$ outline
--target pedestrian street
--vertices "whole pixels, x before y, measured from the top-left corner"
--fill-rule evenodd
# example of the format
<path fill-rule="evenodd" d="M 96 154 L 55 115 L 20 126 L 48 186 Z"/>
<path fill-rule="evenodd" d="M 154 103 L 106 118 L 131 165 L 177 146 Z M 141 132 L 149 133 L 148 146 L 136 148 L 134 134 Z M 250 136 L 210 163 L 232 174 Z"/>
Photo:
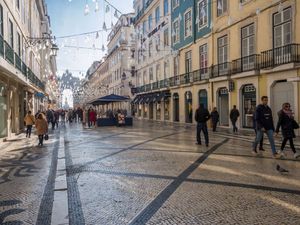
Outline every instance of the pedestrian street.
<path fill-rule="evenodd" d="M 189 225 L 196 224 L 300 224 L 300 166 L 299 159 L 294 159 L 291 151 L 287 145 L 287 157 L 281 160 L 272 158 L 270 146 L 265 139 L 265 151 L 256 156 L 251 153 L 251 145 L 254 137 L 250 132 L 237 134 L 218 128 L 218 132 L 209 132 L 209 146 L 195 144 L 195 126 L 188 126 L 147 121 L 135 120 L 133 127 L 109 127 L 83 128 L 81 124 L 67 124 L 49 133 L 49 140 L 44 142 L 43 148 L 38 146 L 37 136 L 33 134 L 30 139 L 21 134 L 16 141 L 4 142 L 0 144 L 0 224 L 36 224 L 43 225 L 58 224 L 121 225 L 162 224 L 166 225 L 183 224 Z M 281 173 L 276 170 L 277 165 L 288 170 L 288 173 Z M 281 139 L 277 136 L 276 141 L 277 147 Z M 299 142 L 296 142 L 296 149 L 300 150 Z"/>

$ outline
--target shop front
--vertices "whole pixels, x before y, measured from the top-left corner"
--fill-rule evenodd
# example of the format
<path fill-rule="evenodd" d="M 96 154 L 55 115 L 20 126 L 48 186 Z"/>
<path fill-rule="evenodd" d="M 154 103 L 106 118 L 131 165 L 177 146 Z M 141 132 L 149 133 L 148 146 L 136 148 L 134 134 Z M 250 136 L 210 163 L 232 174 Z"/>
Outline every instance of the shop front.
<path fill-rule="evenodd" d="M 202 104 L 203 104 L 206 109 L 208 109 L 208 103 L 207 90 L 203 89 L 201 89 L 201 91 L 200 89 L 198 93 L 199 101 L 199 105 Z"/>
<path fill-rule="evenodd" d="M 256 108 L 257 103 L 256 100 L 256 89 L 254 85 L 252 84 L 248 84 L 250 85 L 245 85 L 242 89 L 242 109 L 243 127 L 246 128 L 253 128 L 253 114 Z"/>
<path fill-rule="evenodd" d="M 218 93 L 218 106 L 220 117 L 219 121 L 221 126 L 229 126 L 229 98 L 228 89 L 224 87 L 219 89 L 217 95 Z"/>

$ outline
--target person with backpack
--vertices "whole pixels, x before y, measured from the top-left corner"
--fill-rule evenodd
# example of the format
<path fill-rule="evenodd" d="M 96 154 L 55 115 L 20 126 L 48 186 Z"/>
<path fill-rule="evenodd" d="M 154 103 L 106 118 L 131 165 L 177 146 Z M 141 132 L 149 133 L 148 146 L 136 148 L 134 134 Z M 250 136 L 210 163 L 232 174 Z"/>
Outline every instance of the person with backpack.
<path fill-rule="evenodd" d="M 207 122 L 210 118 L 210 114 L 208 110 L 203 106 L 205 105 L 201 103 L 195 113 L 195 119 L 197 122 L 197 132 L 196 136 L 197 142 L 196 144 L 201 145 L 201 131 L 202 131 L 204 135 L 205 141 L 206 146 L 208 147 L 209 143 L 208 131 L 207 126 Z"/>
<path fill-rule="evenodd" d="M 283 151 L 287 142 L 288 140 L 290 144 L 290 146 L 294 154 L 294 158 L 299 158 L 300 154 L 296 152 L 296 151 L 293 140 L 296 136 L 295 135 L 294 129 L 298 127 L 297 123 L 294 119 L 294 115 L 293 111 L 292 111 L 289 103 L 288 102 L 283 104 L 282 108 L 278 113 L 278 122 L 276 128 L 276 135 L 278 135 L 280 127 L 281 129 L 283 138 L 281 146 L 281 150 L 279 152 L 283 158 L 285 155 Z"/>

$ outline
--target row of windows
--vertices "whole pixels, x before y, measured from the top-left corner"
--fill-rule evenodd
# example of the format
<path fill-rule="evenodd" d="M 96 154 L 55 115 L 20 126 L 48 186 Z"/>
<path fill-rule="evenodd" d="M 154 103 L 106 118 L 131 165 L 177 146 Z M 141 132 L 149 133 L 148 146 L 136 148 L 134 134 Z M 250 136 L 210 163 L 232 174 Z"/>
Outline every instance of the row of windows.
<path fill-rule="evenodd" d="M 275 22 L 273 27 L 274 37 L 274 48 L 287 45 L 291 43 L 291 15 L 291 9 L 289 8 L 282 12 L 274 14 L 274 22 L 277 18 L 281 18 L 280 23 Z M 254 57 L 248 57 L 246 56 L 252 56 L 255 52 L 255 32 L 254 23 L 246 26 L 241 29 L 241 56 L 243 57 L 247 57 L 243 62 L 243 64 L 253 64 L 255 59 Z M 229 43 L 228 39 L 228 35 L 218 38 L 217 43 L 218 53 L 218 63 L 221 69 L 227 69 L 228 55 L 228 47 Z M 204 69 L 208 67 L 208 57 L 207 44 L 200 46 L 199 51 L 200 69 Z M 185 71 L 188 72 L 192 71 L 191 68 L 192 62 L 191 51 L 185 53 Z"/>

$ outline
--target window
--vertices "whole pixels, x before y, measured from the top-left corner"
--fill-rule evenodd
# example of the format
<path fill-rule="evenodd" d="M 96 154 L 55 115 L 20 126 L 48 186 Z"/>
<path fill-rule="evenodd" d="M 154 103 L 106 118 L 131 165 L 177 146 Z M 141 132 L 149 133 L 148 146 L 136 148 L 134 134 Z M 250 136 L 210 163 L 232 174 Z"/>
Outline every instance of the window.
<path fill-rule="evenodd" d="M 155 20 L 156 24 L 158 24 L 160 19 L 160 9 L 158 6 L 155 11 Z"/>
<path fill-rule="evenodd" d="M 157 64 L 156 67 L 156 81 L 162 80 L 161 79 L 161 73 L 160 64 Z"/>
<path fill-rule="evenodd" d="M 14 44 L 13 39 L 14 39 L 13 34 L 13 24 L 11 20 L 9 20 L 9 45 L 13 48 L 14 47 L 13 44 Z"/>
<path fill-rule="evenodd" d="M 226 0 L 217 0 L 217 16 L 221 16 L 223 14 L 227 12 L 228 5 L 228 1 Z"/>
<path fill-rule="evenodd" d="M 148 28 L 150 32 L 152 28 L 152 15 L 151 13 L 148 17 Z"/>
<path fill-rule="evenodd" d="M 3 28 L 3 8 L 1 4 L 0 5 L 0 35 L 3 36 L 3 31 L 4 33 Z"/>
<path fill-rule="evenodd" d="M 288 8 L 275 14 L 274 13 L 273 22 L 274 25 L 273 30 L 274 35 L 273 40 L 274 38 L 273 43 L 274 48 L 275 48 L 287 45 L 291 43 L 292 41 L 291 19 L 292 20 L 291 8 Z"/>
<path fill-rule="evenodd" d="M 152 55 L 153 44 L 151 40 L 149 43 L 149 50 L 148 48 L 149 54 L 149 59 Z"/>
<path fill-rule="evenodd" d="M 208 18 L 208 13 L 207 0 L 203 0 L 199 2 L 198 7 L 198 13 L 199 17 L 198 26 L 199 28 L 202 27 L 207 24 Z"/>
<path fill-rule="evenodd" d="M 20 9 L 20 0 L 16 0 L 16 6 L 19 11 Z"/>
<path fill-rule="evenodd" d="M 179 21 L 178 19 L 174 21 L 173 26 L 174 35 L 173 38 L 173 42 L 174 44 L 178 42 L 179 42 L 180 37 L 179 34 L 180 36 L 179 29 Z"/>
<path fill-rule="evenodd" d="M 17 34 L 17 50 L 18 56 L 21 56 L 21 37 L 18 31 Z"/>
<path fill-rule="evenodd" d="M 146 21 L 143 21 L 143 35 L 145 35 L 147 31 L 146 30 Z"/>
<path fill-rule="evenodd" d="M 222 70 L 220 71 L 227 69 L 228 51 L 228 39 L 227 35 L 224 36 L 218 39 L 218 58 L 219 70 Z"/>
<path fill-rule="evenodd" d="M 169 60 L 168 60 L 164 62 L 164 79 L 168 78 L 170 73 L 169 72 Z"/>
<path fill-rule="evenodd" d="M 179 0 L 172 0 L 172 8 L 173 10 L 177 7 L 179 6 Z"/>
<path fill-rule="evenodd" d="M 188 73 L 192 71 L 192 59 L 191 57 L 192 53 L 193 52 L 189 51 L 185 53 L 185 72 Z"/>
<path fill-rule="evenodd" d="M 190 9 L 189 11 L 185 13 L 184 17 L 184 21 L 185 37 L 191 36 L 192 32 L 192 21 L 191 16 L 192 14 Z"/>
<path fill-rule="evenodd" d="M 164 47 L 169 46 L 169 30 L 167 27 L 164 31 Z"/>
<path fill-rule="evenodd" d="M 150 67 L 149 70 L 149 80 L 152 81 L 153 81 L 153 67 Z"/>
<path fill-rule="evenodd" d="M 201 74 L 203 73 L 207 73 L 208 67 L 207 69 L 208 65 L 208 55 L 207 44 L 206 44 L 199 46 L 199 54 L 200 64 L 200 68 Z"/>
<path fill-rule="evenodd" d="M 255 42 L 254 24 L 251 24 L 241 29 L 241 46 L 242 46 L 241 50 L 242 60 L 242 65 L 244 69 L 249 69 L 249 67 L 254 65 L 255 60 L 255 56 L 253 54 L 255 53 L 254 40 Z"/>
<path fill-rule="evenodd" d="M 164 0 L 164 16 L 166 16 L 168 14 L 169 10 L 169 0 Z"/>
<path fill-rule="evenodd" d="M 174 74 L 176 77 L 179 73 L 179 57 L 177 56 L 175 57 L 174 58 Z"/>
<path fill-rule="evenodd" d="M 157 52 L 161 51 L 160 50 L 160 45 L 161 43 L 160 36 L 159 34 L 156 38 L 155 43 L 155 47 Z"/>

